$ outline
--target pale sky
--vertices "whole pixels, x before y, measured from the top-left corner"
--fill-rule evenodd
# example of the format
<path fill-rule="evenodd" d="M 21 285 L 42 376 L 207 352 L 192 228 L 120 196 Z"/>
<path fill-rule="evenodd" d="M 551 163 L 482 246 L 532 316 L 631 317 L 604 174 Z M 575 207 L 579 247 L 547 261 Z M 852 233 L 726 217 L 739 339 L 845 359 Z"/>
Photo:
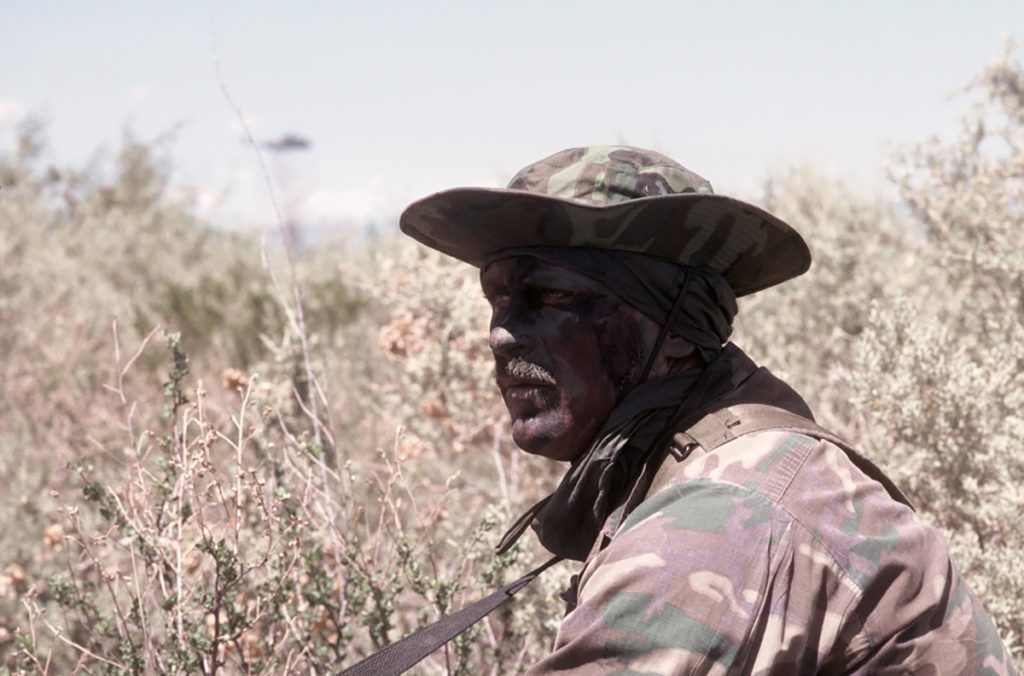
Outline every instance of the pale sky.
<path fill-rule="evenodd" d="M 661 150 L 711 180 L 719 193 L 750 194 L 772 173 L 805 161 L 866 190 L 880 188 L 889 150 L 937 134 L 950 137 L 971 98 L 951 95 L 1002 52 L 1007 37 L 1024 37 L 1024 0 L 932 1 L 644 2 L 521 0 L 514 2 L 254 2 L 40 2 L 0 0 L 0 148 L 9 148 L 17 120 L 32 112 L 48 121 L 53 162 L 85 164 L 101 149 L 114 149 L 127 125 L 144 141 L 177 130 L 168 147 L 177 182 L 197 190 L 203 215 L 222 227 L 263 224 L 273 218 L 254 156 L 217 82 L 215 61 L 219 60 L 224 82 L 260 141 L 296 132 L 312 140 L 310 151 L 268 158 L 286 204 L 302 221 L 354 225 L 392 222 L 406 202 L 447 186 L 502 184 L 520 167 L 566 146 L 622 142 Z"/>

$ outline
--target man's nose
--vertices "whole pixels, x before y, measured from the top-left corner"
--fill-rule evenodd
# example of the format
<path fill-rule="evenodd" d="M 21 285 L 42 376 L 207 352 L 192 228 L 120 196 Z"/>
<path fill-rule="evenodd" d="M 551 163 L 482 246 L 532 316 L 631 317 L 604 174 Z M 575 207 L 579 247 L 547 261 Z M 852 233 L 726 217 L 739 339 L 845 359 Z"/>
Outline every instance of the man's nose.
<path fill-rule="evenodd" d="M 517 356 L 522 356 L 529 351 L 533 341 L 529 335 L 516 327 L 503 325 L 496 325 L 491 328 L 489 336 L 489 346 L 495 356 L 505 358 L 511 358 Z"/>

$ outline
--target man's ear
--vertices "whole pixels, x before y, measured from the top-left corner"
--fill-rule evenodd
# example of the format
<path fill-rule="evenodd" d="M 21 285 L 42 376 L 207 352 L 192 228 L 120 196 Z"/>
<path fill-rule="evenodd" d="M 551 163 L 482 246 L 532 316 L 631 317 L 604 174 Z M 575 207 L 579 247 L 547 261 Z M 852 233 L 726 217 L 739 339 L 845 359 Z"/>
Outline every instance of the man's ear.
<path fill-rule="evenodd" d="M 661 351 L 662 355 L 666 358 L 673 361 L 684 360 L 694 354 L 696 346 L 673 332 L 669 332 L 662 346 Z"/>

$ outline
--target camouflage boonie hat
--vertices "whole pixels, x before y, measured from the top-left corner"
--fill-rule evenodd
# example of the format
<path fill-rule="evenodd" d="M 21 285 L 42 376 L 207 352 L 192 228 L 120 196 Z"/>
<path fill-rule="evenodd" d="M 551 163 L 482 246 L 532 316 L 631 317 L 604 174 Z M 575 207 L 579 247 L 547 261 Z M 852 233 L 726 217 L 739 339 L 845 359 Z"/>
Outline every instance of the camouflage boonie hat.
<path fill-rule="evenodd" d="M 564 150 L 523 169 L 514 176 L 507 189 L 455 188 L 434 194 L 410 204 L 399 218 L 402 231 L 425 245 L 479 267 L 493 254 L 512 247 L 537 246 L 589 247 L 644 253 L 689 266 L 712 268 L 722 274 L 739 297 L 797 277 L 808 269 L 812 258 L 805 242 L 793 228 L 760 208 L 726 196 L 714 194 L 709 182 L 660 153 L 626 146 L 593 146 Z"/>

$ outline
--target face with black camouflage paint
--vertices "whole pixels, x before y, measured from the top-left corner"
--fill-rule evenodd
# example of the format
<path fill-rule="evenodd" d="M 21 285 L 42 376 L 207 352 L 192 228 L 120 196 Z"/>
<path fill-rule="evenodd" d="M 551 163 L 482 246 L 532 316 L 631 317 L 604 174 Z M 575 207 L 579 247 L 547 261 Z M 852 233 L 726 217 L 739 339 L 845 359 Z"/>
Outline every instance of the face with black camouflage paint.
<path fill-rule="evenodd" d="M 495 260 L 481 272 L 481 284 L 492 309 L 489 344 L 496 361 L 496 380 L 510 414 L 514 442 L 525 451 L 557 460 L 573 460 L 587 448 L 611 411 L 639 381 L 647 357 L 655 342 L 658 328 L 652 320 L 624 302 L 604 285 L 576 272 L 526 255 Z"/>

